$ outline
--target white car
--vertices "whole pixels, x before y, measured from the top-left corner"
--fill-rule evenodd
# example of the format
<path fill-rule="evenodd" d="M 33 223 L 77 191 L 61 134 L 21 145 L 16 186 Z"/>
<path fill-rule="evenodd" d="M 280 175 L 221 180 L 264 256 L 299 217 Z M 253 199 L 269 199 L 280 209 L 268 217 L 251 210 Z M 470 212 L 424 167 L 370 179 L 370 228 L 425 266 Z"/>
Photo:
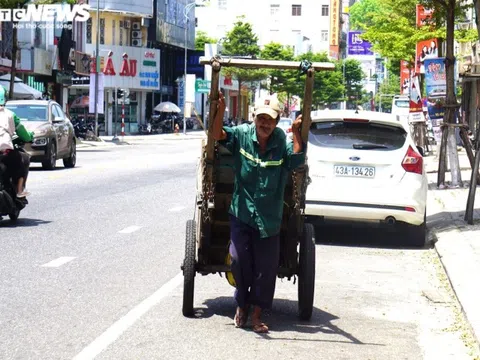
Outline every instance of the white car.
<path fill-rule="evenodd" d="M 309 136 L 308 153 L 309 176 L 311 181 L 307 189 L 305 214 L 310 217 L 361 222 L 377 222 L 395 226 L 405 231 L 405 244 L 416 246 L 424 246 L 426 237 L 426 205 L 428 182 L 424 167 L 423 159 L 409 134 L 406 123 L 393 114 L 366 111 L 344 110 L 319 111 L 313 118 Z"/>
<path fill-rule="evenodd" d="M 293 120 L 290 118 L 285 117 L 281 117 L 277 125 L 277 127 L 281 128 L 285 133 L 287 140 L 293 140 L 292 126 Z"/>

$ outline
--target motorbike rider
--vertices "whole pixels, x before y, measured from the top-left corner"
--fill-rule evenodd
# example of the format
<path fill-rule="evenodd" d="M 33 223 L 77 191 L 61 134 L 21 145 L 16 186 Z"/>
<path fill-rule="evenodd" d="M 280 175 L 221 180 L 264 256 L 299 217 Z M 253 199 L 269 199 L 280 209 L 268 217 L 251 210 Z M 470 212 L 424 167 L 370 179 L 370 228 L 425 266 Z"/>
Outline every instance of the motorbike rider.
<path fill-rule="evenodd" d="M 5 106 L 7 98 L 5 89 L 0 85 L 0 159 L 5 165 L 9 174 L 12 178 L 17 187 L 17 197 L 22 198 L 28 196 L 29 194 L 25 189 L 25 184 L 28 176 L 29 164 L 29 158 L 28 154 L 23 153 L 15 149 L 13 142 L 13 136 L 16 134 L 22 141 L 29 142 L 33 141 L 33 132 L 28 132 L 19 119 L 16 114 L 6 108 Z"/>

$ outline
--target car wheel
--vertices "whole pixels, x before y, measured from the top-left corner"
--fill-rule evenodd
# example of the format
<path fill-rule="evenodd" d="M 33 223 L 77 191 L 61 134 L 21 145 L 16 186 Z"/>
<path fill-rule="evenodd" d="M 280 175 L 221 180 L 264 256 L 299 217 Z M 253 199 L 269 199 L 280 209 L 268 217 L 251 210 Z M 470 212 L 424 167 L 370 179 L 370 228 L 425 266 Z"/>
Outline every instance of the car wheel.
<path fill-rule="evenodd" d="M 63 159 L 63 163 L 65 168 L 74 168 L 76 164 L 76 143 L 74 139 L 72 139 L 72 143 L 69 157 Z"/>
<path fill-rule="evenodd" d="M 42 162 L 42 167 L 47 170 L 51 170 L 55 169 L 56 165 L 57 158 L 56 151 L 56 146 L 55 142 L 51 142 L 50 147 L 49 145 L 48 159 Z"/>

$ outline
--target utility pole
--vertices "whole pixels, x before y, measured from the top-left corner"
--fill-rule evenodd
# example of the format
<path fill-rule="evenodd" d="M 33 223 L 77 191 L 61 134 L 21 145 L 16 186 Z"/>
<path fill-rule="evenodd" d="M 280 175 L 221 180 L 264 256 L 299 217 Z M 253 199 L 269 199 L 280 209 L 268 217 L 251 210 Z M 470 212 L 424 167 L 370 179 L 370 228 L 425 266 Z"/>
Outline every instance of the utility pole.
<path fill-rule="evenodd" d="M 95 70 L 95 92 L 94 97 L 95 101 L 94 105 L 95 119 L 95 136 L 98 136 L 98 108 L 99 76 L 100 62 L 99 53 L 100 31 L 100 23 L 99 4 L 99 0 L 97 0 L 97 9 L 96 16 L 97 14 L 96 23 L 97 23 L 96 28 L 96 39 L 95 62 L 96 65 Z"/>
<path fill-rule="evenodd" d="M 184 12 L 185 22 L 185 28 L 184 37 L 185 35 L 184 50 L 185 54 L 184 55 L 184 73 L 183 86 L 184 108 L 183 131 L 184 136 L 186 133 L 186 115 L 187 111 L 186 90 L 187 86 L 186 82 L 187 76 L 187 33 L 189 20 L 188 15 L 189 11 L 196 5 L 196 2 L 191 2 L 185 6 Z"/>

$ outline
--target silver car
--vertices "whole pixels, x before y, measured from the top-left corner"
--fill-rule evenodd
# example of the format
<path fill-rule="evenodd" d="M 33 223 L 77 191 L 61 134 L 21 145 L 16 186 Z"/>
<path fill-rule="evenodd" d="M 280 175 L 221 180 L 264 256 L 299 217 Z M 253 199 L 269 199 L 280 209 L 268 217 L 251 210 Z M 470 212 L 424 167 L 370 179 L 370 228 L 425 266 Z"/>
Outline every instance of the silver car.
<path fill-rule="evenodd" d="M 28 130 L 34 132 L 34 138 L 32 144 L 25 144 L 25 149 L 31 156 L 31 162 L 41 162 L 44 169 L 51 170 L 55 168 L 57 160 L 63 159 L 63 163 L 66 168 L 73 168 L 76 164 L 76 139 L 73 126 L 61 107 L 57 102 L 50 100 L 16 100 L 7 102 L 6 107 L 17 115 Z"/>

